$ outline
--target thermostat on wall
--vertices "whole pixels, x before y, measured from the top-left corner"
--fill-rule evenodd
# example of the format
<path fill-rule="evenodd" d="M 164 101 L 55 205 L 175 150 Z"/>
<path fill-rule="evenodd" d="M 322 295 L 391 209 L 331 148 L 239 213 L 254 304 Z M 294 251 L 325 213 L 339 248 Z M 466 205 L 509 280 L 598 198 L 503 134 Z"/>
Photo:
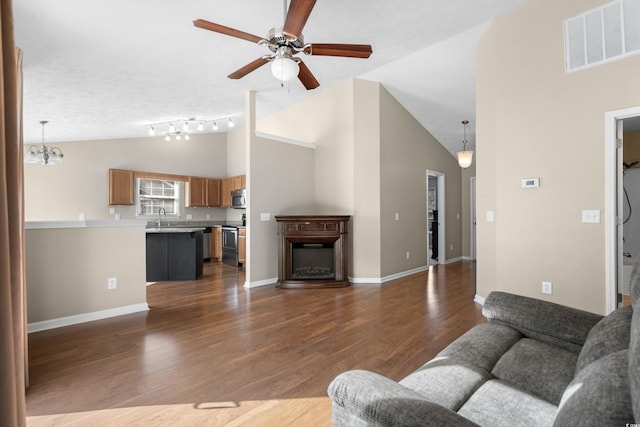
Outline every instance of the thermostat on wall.
<path fill-rule="evenodd" d="M 526 178 L 522 179 L 522 188 L 535 188 L 539 187 L 539 178 L 535 177 L 537 178 Z"/>

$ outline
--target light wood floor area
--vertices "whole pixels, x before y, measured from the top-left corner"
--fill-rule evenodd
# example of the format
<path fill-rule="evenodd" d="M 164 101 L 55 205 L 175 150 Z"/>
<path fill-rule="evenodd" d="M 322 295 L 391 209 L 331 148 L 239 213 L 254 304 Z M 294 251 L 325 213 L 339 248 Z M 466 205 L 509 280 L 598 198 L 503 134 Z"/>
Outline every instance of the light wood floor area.
<path fill-rule="evenodd" d="M 205 264 L 205 276 L 198 281 L 157 283 L 146 287 L 151 311 L 29 334 L 31 386 L 27 393 L 28 426 L 331 426 L 331 407 L 326 392 L 328 384 L 338 373 L 355 368 L 373 370 L 397 380 L 415 370 L 453 340 L 482 320 L 480 306 L 474 303 L 475 263 L 464 261 L 431 267 L 428 271 L 381 285 L 357 285 L 343 289 L 283 290 L 271 286 L 244 290 L 244 271 L 218 263 Z"/>

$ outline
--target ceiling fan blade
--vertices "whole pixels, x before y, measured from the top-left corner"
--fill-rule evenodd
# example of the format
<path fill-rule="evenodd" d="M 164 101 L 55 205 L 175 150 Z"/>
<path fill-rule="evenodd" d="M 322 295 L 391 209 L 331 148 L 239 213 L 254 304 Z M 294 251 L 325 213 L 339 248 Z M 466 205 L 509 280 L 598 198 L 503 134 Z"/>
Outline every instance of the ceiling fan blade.
<path fill-rule="evenodd" d="M 320 84 L 311 72 L 304 62 L 300 61 L 299 64 L 299 72 L 298 77 L 301 82 L 307 90 L 316 89 Z"/>
<path fill-rule="evenodd" d="M 283 32 L 299 37 L 316 2 L 316 0 L 291 0 L 283 28 Z"/>
<path fill-rule="evenodd" d="M 246 40 L 257 43 L 263 40 L 263 38 L 235 29 L 218 24 L 202 19 L 198 19 L 192 22 L 196 27 L 212 31 L 222 34 Z"/>
<path fill-rule="evenodd" d="M 371 45 L 355 44 L 330 44 L 314 43 L 304 49 L 305 54 L 320 56 L 336 56 L 343 57 L 368 58 L 372 53 L 372 49 Z"/>
<path fill-rule="evenodd" d="M 227 76 L 228 78 L 233 79 L 239 79 L 243 77 L 262 66 L 269 62 L 274 58 L 266 56 L 257 59 L 253 61 L 239 69 Z"/>

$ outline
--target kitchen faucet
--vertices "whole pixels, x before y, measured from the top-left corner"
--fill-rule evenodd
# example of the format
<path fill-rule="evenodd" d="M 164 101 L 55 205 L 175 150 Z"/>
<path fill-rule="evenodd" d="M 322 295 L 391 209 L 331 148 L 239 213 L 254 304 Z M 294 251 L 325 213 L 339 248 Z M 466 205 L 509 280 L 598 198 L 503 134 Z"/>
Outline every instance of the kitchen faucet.
<path fill-rule="evenodd" d="M 158 215 L 157 226 L 160 227 L 161 227 L 161 215 L 164 215 L 166 220 L 166 209 L 161 207 L 158 211 Z"/>

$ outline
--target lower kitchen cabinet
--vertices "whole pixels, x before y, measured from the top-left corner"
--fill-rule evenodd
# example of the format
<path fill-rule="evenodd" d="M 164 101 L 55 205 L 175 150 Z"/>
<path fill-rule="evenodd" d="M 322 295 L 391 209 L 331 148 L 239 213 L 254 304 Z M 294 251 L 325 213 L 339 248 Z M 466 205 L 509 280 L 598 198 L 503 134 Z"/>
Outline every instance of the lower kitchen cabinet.
<path fill-rule="evenodd" d="M 221 262 L 222 256 L 222 227 L 217 226 L 213 228 L 212 236 L 213 248 L 212 253 L 214 258 Z"/>
<path fill-rule="evenodd" d="M 239 228 L 238 231 L 238 262 L 244 265 L 245 264 L 246 254 L 246 229 L 244 228 Z"/>
<path fill-rule="evenodd" d="M 203 274 L 203 231 L 192 231 L 190 232 L 146 233 L 146 278 L 147 282 L 160 281 L 183 280 L 195 280 Z"/>

